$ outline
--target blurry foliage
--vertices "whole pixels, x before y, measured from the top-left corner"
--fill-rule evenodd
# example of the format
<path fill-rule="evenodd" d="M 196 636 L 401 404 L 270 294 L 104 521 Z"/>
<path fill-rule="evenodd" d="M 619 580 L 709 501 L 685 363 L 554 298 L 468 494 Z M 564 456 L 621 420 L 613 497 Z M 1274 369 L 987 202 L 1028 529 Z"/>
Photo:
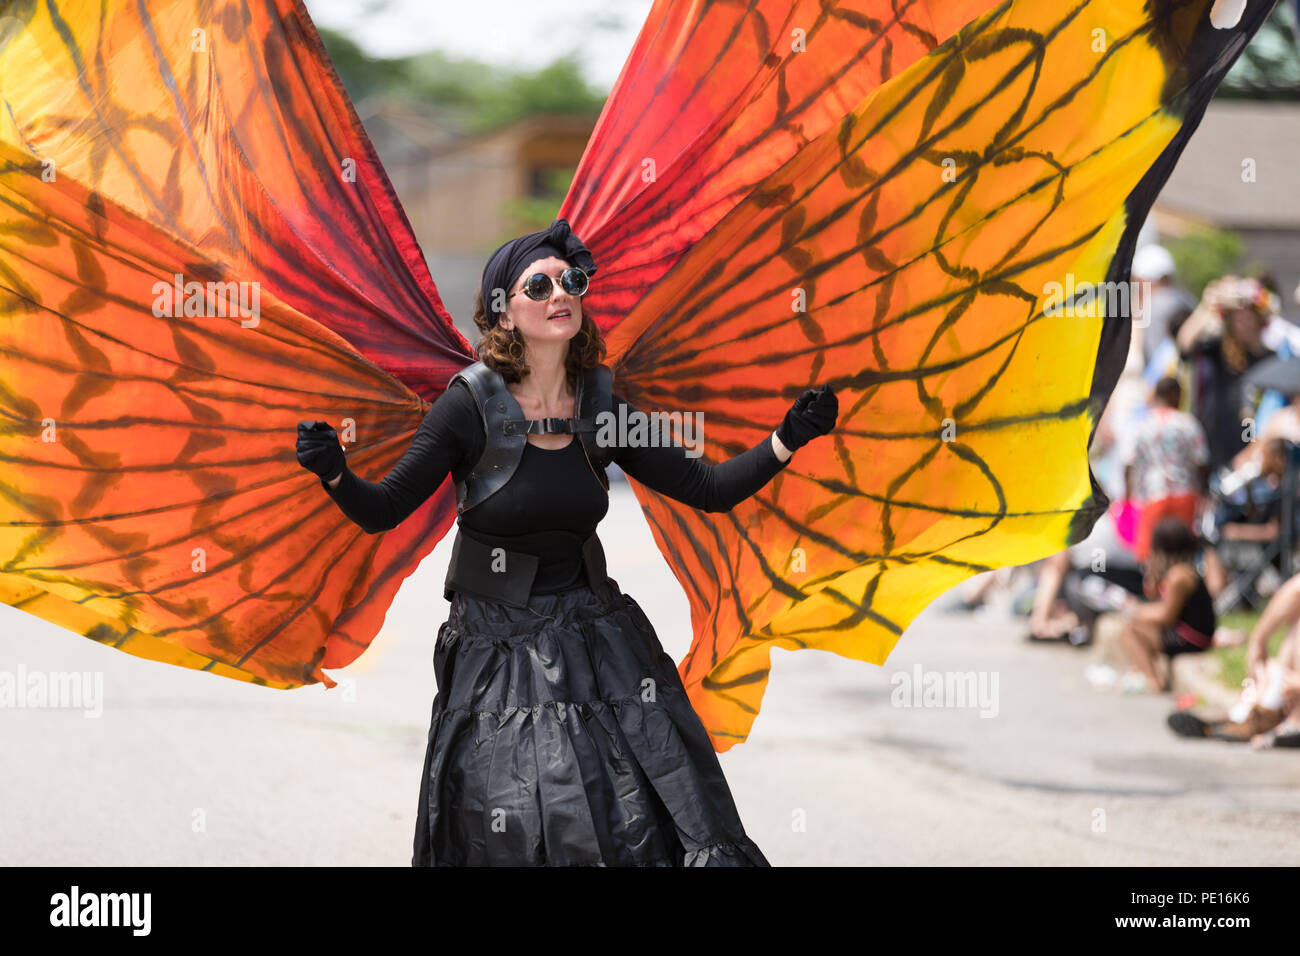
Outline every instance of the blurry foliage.
<path fill-rule="evenodd" d="M 347 35 L 323 27 L 319 32 L 347 92 L 355 103 L 376 94 L 407 100 L 453 116 L 466 133 L 479 133 L 538 113 L 598 114 L 607 95 L 587 84 L 578 61 L 570 55 L 532 72 L 504 69 L 481 61 L 453 57 L 436 50 L 399 58 L 372 58 Z"/>
<path fill-rule="evenodd" d="M 1248 674 L 1246 663 L 1247 645 L 1243 643 L 1237 646 L 1212 648 L 1210 653 L 1219 660 L 1220 668 L 1218 678 L 1227 688 L 1239 691 Z M 1250 633 L 1258 622 L 1262 612 L 1252 609 L 1237 609 L 1218 616 L 1218 626 Z M 1275 658 L 1287 634 L 1287 628 L 1281 627 L 1268 639 L 1269 657 Z"/>
<path fill-rule="evenodd" d="M 599 114 L 607 94 L 587 84 L 577 59 L 571 54 L 535 71 L 518 71 L 467 58 L 457 58 L 437 50 L 396 58 L 373 58 L 345 33 L 321 27 L 319 33 L 347 92 L 355 103 L 372 96 L 392 97 L 429 107 L 466 134 L 481 133 L 525 117 L 546 114 Z M 1300 99 L 1300 31 L 1295 0 L 1282 0 L 1223 81 L 1217 94 L 1229 98 Z M 1241 237 L 1230 231 L 1210 228 L 1167 243 L 1188 290 L 1199 297 L 1208 280 L 1240 268 L 1244 245 Z M 546 227 L 553 220 L 577 170 L 548 170 L 545 195 L 512 201 L 506 208 L 516 228 L 500 240 Z"/>
<path fill-rule="evenodd" d="M 1282 0 L 1230 70 L 1219 88 L 1218 95 L 1230 98 L 1275 99 L 1300 100 L 1300 31 L 1297 24 L 1297 6 L 1294 0 Z"/>
<path fill-rule="evenodd" d="M 1211 227 L 1206 227 L 1181 237 L 1171 239 L 1164 243 L 1174 259 L 1179 280 L 1189 292 L 1199 299 L 1206 285 L 1210 280 L 1239 270 L 1245 245 L 1240 235 L 1233 231 Z"/>
<path fill-rule="evenodd" d="M 522 72 L 467 58 L 457 58 L 436 50 L 398 58 L 373 58 L 345 33 L 321 27 L 319 32 L 347 90 L 355 102 L 377 94 L 404 98 L 460 114 L 466 132 L 478 132 L 539 112 L 599 113 L 607 94 L 589 85 L 583 77 L 579 61 L 572 53 L 539 70 Z M 1218 94 L 1230 98 L 1300 99 L 1300 31 L 1295 0 L 1282 0 L 1222 82 Z M 607 25 L 595 20 L 588 27 L 598 31 Z"/>

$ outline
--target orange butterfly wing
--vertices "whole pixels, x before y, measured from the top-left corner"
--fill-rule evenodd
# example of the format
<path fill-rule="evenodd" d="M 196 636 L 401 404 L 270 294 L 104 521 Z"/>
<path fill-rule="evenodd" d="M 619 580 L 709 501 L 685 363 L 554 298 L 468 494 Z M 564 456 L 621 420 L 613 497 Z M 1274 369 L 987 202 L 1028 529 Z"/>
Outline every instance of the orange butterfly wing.
<path fill-rule="evenodd" d="M 863 97 L 952 35 L 958 28 L 994 4 L 993 0 L 856 0 L 831 4 L 818 0 L 761 0 L 740 4 L 656 1 L 600 116 L 561 211 L 595 254 L 601 274 L 583 303 L 605 333 L 612 329 L 677 261 L 766 177 L 836 124 Z"/>
<path fill-rule="evenodd" d="M 140 656 L 284 688 L 329 679 L 320 668 L 346 666 L 371 642 L 399 585 L 449 528 L 455 511 L 449 483 L 397 530 L 371 539 L 350 523 L 294 458 L 295 423 L 304 418 L 354 423 L 356 441 L 348 460 L 362 474 L 383 474 L 405 451 L 429 403 L 473 356 L 442 306 L 400 208 L 300 2 L 112 2 L 11 5 L 0 38 L 0 71 L 6 78 L 0 130 L 0 340 L 5 418 L 0 445 L 6 460 L 0 518 L 6 545 L 0 601 Z M 171 313 L 188 294 L 159 300 L 176 282 L 202 285 L 205 317 Z M 228 282 L 257 321 L 215 307 Z"/>
<path fill-rule="evenodd" d="M 1129 343 L 1128 270 L 1138 229 L 1219 80 L 1269 11 L 1257 4 L 1231 29 L 1210 24 L 1211 0 L 999 3 L 896 73 L 876 70 L 880 83 L 854 100 L 823 92 L 815 135 L 793 147 L 793 128 L 761 103 L 744 133 L 681 148 L 715 157 L 712 165 L 681 162 L 628 201 L 629 216 L 654 199 L 643 230 L 618 239 L 611 298 L 625 314 L 608 335 L 617 388 L 641 409 L 704 413 L 706 458 L 722 461 L 765 438 L 803 389 L 829 382 L 838 394 L 841 415 L 832 435 L 812 441 L 769 486 L 725 515 L 699 513 L 632 481 L 661 548 L 690 599 L 695 636 L 681 675 L 718 750 L 745 739 L 761 706 L 775 648 L 818 648 L 880 664 L 913 618 L 934 598 L 979 570 L 1031 562 L 1082 539 L 1108 504 L 1088 469 L 1088 447 L 1098 417 L 1117 380 Z M 734 43 L 717 56 L 749 79 L 769 46 L 773 71 L 805 54 L 786 54 L 780 30 L 758 31 L 747 9 L 713 4 L 706 15 L 732 18 Z M 669 96 L 645 102 L 635 130 L 667 128 L 692 105 Z M 666 20 L 641 41 L 662 50 L 694 49 L 693 23 Z M 638 89 L 680 89 L 668 61 L 646 58 L 646 72 L 623 76 Z M 771 140 L 781 165 L 753 173 L 745 162 Z M 1102 289 L 1101 299 L 1062 301 L 1066 287 Z M 611 125 L 637 100 L 606 106 Z M 664 274 L 647 292 L 636 294 L 640 275 Z M 575 185 L 574 209 L 583 209 L 586 182 Z M 896 4 L 872 4 L 877 20 Z M 833 38 L 858 35 L 841 22 Z M 658 147 L 637 139 L 649 157 Z"/>

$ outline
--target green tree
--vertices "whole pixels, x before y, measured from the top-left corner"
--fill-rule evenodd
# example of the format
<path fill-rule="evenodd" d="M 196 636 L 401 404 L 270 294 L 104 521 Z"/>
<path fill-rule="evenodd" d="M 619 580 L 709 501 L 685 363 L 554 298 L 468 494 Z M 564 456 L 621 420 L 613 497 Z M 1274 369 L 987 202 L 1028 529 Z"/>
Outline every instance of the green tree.
<path fill-rule="evenodd" d="M 355 101 L 381 94 L 426 105 L 454 116 L 467 133 L 483 132 L 538 113 L 598 114 L 606 95 L 588 84 L 575 57 L 565 56 L 538 70 L 514 71 L 473 59 L 453 57 L 436 50 L 398 58 L 377 58 L 369 56 L 349 36 L 322 28 L 321 37 L 349 96 Z"/>
<path fill-rule="evenodd" d="M 1207 283 L 1214 278 L 1239 271 L 1244 250 L 1244 243 L 1240 235 L 1230 230 L 1208 227 L 1171 240 L 1165 244 L 1175 261 L 1178 278 L 1190 292 L 1199 299 Z"/>
<path fill-rule="evenodd" d="M 1293 0 L 1281 0 L 1221 83 L 1218 95 L 1229 98 L 1272 99 L 1293 100 L 1300 99 L 1300 33 L 1297 29 L 1297 12 Z"/>

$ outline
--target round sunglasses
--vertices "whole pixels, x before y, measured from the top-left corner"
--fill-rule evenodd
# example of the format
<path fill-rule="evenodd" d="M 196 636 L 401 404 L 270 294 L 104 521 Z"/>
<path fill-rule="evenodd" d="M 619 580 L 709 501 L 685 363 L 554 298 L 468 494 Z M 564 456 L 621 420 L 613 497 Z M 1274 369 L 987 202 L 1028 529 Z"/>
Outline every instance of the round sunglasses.
<path fill-rule="evenodd" d="M 534 301 L 545 301 L 550 299 L 554 288 L 552 277 L 539 271 L 526 279 L 522 288 L 507 297 L 513 297 L 521 292 Z M 581 269 L 574 267 L 565 270 L 560 277 L 560 285 L 566 293 L 576 296 L 581 296 L 587 291 L 589 283 L 587 274 Z"/>

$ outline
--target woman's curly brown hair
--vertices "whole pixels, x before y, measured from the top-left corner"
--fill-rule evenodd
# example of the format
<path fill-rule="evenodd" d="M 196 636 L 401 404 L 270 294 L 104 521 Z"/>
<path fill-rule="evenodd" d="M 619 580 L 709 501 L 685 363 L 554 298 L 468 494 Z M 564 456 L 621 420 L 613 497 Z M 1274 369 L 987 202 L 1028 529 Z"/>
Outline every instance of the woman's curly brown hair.
<path fill-rule="evenodd" d="M 525 343 L 517 329 L 507 330 L 498 325 L 490 327 L 481 292 L 475 291 L 473 321 L 483 334 L 474 348 L 478 357 L 486 366 L 500 373 L 508 384 L 519 382 L 531 372 L 525 361 Z M 606 346 L 598 326 L 584 310 L 581 327 L 571 340 L 566 363 L 567 378 L 570 385 L 575 387 L 580 371 L 602 365 L 606 352 Z"/>

